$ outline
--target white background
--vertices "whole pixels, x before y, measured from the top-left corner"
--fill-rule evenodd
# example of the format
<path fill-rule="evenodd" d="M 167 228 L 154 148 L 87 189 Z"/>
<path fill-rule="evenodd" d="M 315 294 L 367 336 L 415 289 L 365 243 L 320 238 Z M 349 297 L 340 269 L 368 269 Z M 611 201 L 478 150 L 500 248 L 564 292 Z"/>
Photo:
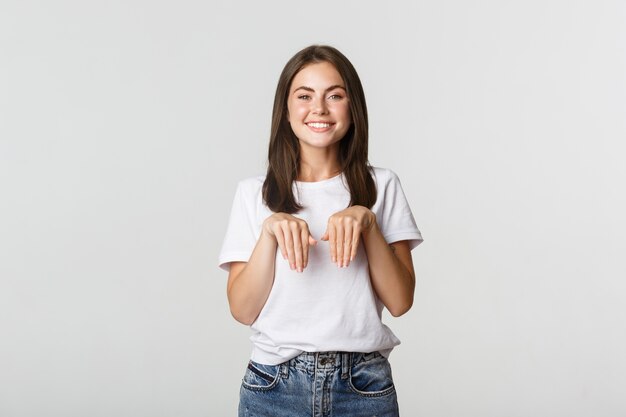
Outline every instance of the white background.
<path fill-rule="evenodd" d="M 432 1 L 369 3 L 361 1 L 223 1 L 1 1 L 0 6 L 0 413 L 1 417 L 54 416 L 178 417 L 235 415 L 240 382 L 250 350 L 247 328 L 230 318 L 225 293 L 226 274 L 217 268 L 217 258 L 237 180 L 264 172 L 273 96 L 280 70 L 293 54 L 312 43 L 328 43 L 342 50 L 358 69 L 366 92 L 371 120 L 370 162 L 397 171 L 426 241 L 413 252 L 418 281 L 415 306 L 405 317 L 385 319 L 403 342 L 391 356 L 403 416 L 454 417 L 625 416 L 626 268 L 624 263 L 626 150 L 626 4 L 622 1 Z"/>

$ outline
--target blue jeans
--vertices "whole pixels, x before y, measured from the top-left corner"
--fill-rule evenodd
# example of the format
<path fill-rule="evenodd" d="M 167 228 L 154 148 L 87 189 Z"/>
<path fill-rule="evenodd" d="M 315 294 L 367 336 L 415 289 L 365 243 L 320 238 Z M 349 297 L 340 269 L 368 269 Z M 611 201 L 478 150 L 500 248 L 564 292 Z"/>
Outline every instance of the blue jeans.
<path fill-rule="evenodd" d="M 289 361 L 279 365 L 262 365 L 250 360 L 243 379 L 240 392 L 239 417 L 372 417 L 399 417 L 397 399 L 389 361 L 378 352 L 367 353 L 321 352 L 319 353 L 304 353 Z"/>

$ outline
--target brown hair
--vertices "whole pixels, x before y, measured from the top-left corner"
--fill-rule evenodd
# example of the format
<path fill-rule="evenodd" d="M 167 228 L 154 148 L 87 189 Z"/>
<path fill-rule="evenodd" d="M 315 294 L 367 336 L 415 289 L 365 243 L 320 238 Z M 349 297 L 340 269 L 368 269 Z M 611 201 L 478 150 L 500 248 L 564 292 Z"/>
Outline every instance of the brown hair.
<path fill-rule="evenodd" d="M 366 103 L 362 86 L 356 70 L 347 58 L 335 48 L 324 45 L 312 45 L 300 51 L 287 62 L 279 78 L 274 101 L 268 157 L 268 166 L 266 178 L 263 187 L 263 198 L 268 207 L 275 212 L 295 213 L 303 207 L 296 202 L 292 189 L 293 181 L 297 178 L 300 153 L 300 147 L 298 139 L 292 130 L 287 118 L 287 100 L 292 81 L 296 74 L 308 64 L 326 62 L 332 64 L 337 70 L 345 83 L 352 123 L 345 135 L 340 141 L 339 160 L 342 171 L 347 181 L 351 196 L 349 206 L 360 205 L 371 208 L 376 200 L 376 187 L 372 175 L 372 168 L 368 161 L 368 121 Z"/>

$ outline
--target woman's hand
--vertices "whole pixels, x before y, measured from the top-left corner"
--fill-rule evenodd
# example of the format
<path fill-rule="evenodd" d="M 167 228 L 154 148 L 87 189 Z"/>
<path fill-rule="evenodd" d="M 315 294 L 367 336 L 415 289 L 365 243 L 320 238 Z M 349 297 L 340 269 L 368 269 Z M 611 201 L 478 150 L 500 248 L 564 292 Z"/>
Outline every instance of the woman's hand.
<path fill-rule="evenodd" d="M 308 263 L 308 259 L 309 245 L 316 245 L 317 241 L 311 236 L 307 223 L 303 220 L 286 213 L 273 213 L 264 221 L 262 231 L 275 238 L 284 259 L 287 259 L 292 270 L 296 270 L 301 273 Z"/>
<path fill-rule="evenodd" d="M 327 229 L 321 239 L 330 243 L 330 253 L 332 262 L 337 264 L 340 267 L 348 266 L 351 261 L 355 258 L 362 233 L 369 231 L 376 222 L 376 218 L 373 212 L 364 206 L 352 206 L 334 214 L 329 218 Z"/>

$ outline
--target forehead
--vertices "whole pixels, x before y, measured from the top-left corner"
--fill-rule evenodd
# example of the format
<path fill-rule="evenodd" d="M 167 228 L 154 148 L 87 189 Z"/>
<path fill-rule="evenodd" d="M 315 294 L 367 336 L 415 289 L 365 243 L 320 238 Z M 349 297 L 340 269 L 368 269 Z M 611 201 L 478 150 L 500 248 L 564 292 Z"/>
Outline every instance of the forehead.
<path fill-rule="evenodd" d="M 316 90 L 318 89 L 323 90 L 330 86 L 336 85 L 345 86 L 344 82 L 340 74 L 337 70 L 335 66 L 327 62 L 320 62 L 306 65 L 295 75 L 292 81 L 290 90 L 303 86 L 307 86 Z"/>

